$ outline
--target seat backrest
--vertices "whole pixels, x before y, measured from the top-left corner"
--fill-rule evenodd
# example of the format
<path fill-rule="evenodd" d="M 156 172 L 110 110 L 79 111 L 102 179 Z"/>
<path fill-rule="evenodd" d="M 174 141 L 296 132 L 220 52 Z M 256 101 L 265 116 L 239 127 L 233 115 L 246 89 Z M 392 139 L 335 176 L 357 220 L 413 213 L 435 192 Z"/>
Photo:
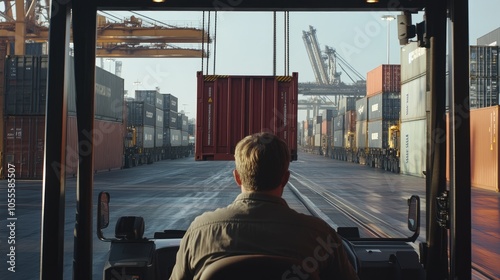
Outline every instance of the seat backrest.
<path fill-rule="evenodd" d="M 207 266 L 201 276 L 201 280 L 252 280 L 258 279 L 263 280 L 298 279 L 319 280 L 318 272 L 314 271 L 309 273 L 302 268 L 302 261 L 297 259 L 280 256 L 264 255 L 240 255 L 236 256 L 226 257 Z"/>

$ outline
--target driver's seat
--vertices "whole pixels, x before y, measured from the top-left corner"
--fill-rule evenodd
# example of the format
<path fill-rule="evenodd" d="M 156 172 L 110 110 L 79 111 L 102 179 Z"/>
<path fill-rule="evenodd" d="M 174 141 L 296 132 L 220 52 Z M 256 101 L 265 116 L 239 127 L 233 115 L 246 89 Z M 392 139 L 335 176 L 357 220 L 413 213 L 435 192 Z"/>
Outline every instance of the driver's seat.
<path fill-rule="evenodd" d="M 302 268 L 302 261 L 297 259 L 282 256 L 262 255 L 238 255 L 223 258 L 214 262 L 206 267 L 201 276 L 201 280 L 256 280 L 254 279 L 263 280 L 300 279 L 316 280 L 320 279 L 317 270 L 309 273 Z"/>

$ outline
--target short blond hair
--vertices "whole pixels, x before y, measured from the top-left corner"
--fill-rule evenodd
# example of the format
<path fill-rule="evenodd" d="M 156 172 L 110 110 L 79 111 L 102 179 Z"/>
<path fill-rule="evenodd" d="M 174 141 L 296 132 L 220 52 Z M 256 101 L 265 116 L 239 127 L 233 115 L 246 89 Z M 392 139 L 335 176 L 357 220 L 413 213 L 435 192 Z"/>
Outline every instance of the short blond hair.
<path fill-rule="evenodd" d="M 267 132 L 262 132 L 247 136 L 238 142 L 235 149 L 235 161 L 236 169 L 240 177 L 242 186 L 249 190 L 262 191 L 274 189 L 278 187 L 282 181 L 284 175 L 288 170 L 290 162 L 290 152 L 286 143 L 275 135 Z"/>

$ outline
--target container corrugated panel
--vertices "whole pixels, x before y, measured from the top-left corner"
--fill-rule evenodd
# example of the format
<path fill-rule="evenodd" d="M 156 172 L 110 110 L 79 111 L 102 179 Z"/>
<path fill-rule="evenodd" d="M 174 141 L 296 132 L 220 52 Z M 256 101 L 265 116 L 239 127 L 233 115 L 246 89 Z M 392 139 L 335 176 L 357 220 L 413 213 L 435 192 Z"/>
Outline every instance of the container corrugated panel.
<path fill-rule="evenodd" d="M 191 135 L 195 135 L 195 124 L 191 123 L 189 123 L 188 126 L 188 134 Z"/>
<path fill-rule="evenodd" d="M 470 77 L 497 77 L 499 73 L 498 72 L 499 62 L 498 58 L 500 46 L 470 46 Z"/>
<path fill-rule="evenodd" d="M 263 131 L 269 131 L 274 133 L 288 144 L 291 152 L 292 160 L 297 158 L 297 109 L 298 87 L 298 74 L 293 72 L 293 76 L 223 76 L 211 75 L 205 76 L 198 72 L 198 88 L 196 154 L 196 160 L 234 160 L 234 147 L 244 136 Z"/>
<path fill-rule="evenodd" d="M 333 119 L 333 130 L 335 131 L 344 130 L 344 115 L 339 115 Z"/>
<path fill-rule="evenodd" d="M 170 145 L 170 146 L 175 147 L 181 146 L 182 144 L 182 135 L 180 130 L 176 129 L 170 129 L 169 133 Z"/>
<path fill-rule="evenodd" d="M 401 83 L 403 84 L 408 82 L 414 79 L 426 74 L 426 65 L 427 67 L 426 58 L 426 49 L 419 47 L 417 42 L 411 42 L 401 48 Z"/>
<path fill-rule="evenodd" d="M 95 82 L 96 80 L 95 97 L 95 118 L 98 119 L 109 120 L 121 122 L 123 120 L 124 94 L 124 79 L 100 68 L 96 66 L 96 75 Z"/>
<path fill-rule="evenodd" d="M 155 127 L 158 127 L 163 129 L 164 125 L 164 115 L 163 110 L 156 108 L 156 113 L 155 115 L 156 119 L 155 123 Z"/>
<path fill-rule="evenodd" d="M 357 121 L 356 124 L 356 139 L 355 137 L 356 147 L 359 148 L 366 148 L 367 146 L 368 139 L 367 138 L 367 121 Z"/>
<path fill-rule="evenodd" d="M 101 68 L 96 67 L 95 104 L 94 114 L 96 119 L 108 120 L 121 122 L 123 120 L 124 84 L 124 80 L 121 78 Z M 68 61 L 70 70 L 68 88 L 68 111 L 72 116 L 76 111 L 76 105 L 75 96 L 76 89 L 74 73 L 74 60 L 72 56 Z"/>
<path fill-rule="evenodd" d="M 378 148 L 385 149 L 389 147 L 388 141 L 389 139 L 389 128 L 394 125 L 398 124 L 398 121 L 390 120 L 378 120 L 376 121 L 369 121 L 367 127 L 367 136 L 368 140 L 367 147 L 370 148 Z"/>
<path fill-rule="evenodd" d="M 424 118 L 426 117 L 426 76 L 421 76 L 421 77 L 401 85 L 401 121 L 407 121 L 414 120 Z"/>
<path fill-rule="evenodd" d="M 333 146 L 336 147 L 344 147 L 344 131 L 342 130 L 337 130 L 339 131 L 334 131 L 333 136 Z"/>
<path fill-rule="evenodd" d="M 41 179 L 43 176 L 44 154 L 45 117 L 41 116 L 10 116 L 4 118 L 5 135 L 3 152 L 4 156 L 3 162 L 4 164 L 4 170 L 8 170 L 8 164 L 14 164 L 16 171 L 16 179 Z"/>
<path fill-rule="evenodd" d="M 164 111 L 164 119 L 163 117 L 164 123 L 164 128 L 168 128 L 177 129 L 177 114 L 179 113 L 172 111 Z"/>
<path fill-rule="evenodd" d="M 115 169 L 120 169 L 123 165 L 123 155 L 124 137 L 125 131 L 123 123 L 103 120 L 94 120 L 94 156 L 93 167 L 95 171 L 105 171 Z M 76 117 L 68 117 L 67 126 L 67 137 L 66 160 L 66 174 L 76 176 L 78 168 L 78 163 L 79 159 L 78 154 L 78 134 Z M 82 150 L 85 149 L 85 141 L 80 141 Z"/>
<path fill-rule="evenodd" d="M 367 73 L 367 83 L 366 81 L 367 89 L 367 96 L 370 96 L 384 92 L 400 92 L 401 77 L 400 72 L 401 68 L 400 65 L 380 65 L 380 66 L 372 70 Z"/>
<path fill-rule="evenodd" d="M 498 98 L 500 93 L 498 85 L 499 81 L 499 77 L 470 77 L 470 108 L 481 108 L 493 106 L 500 104 Z"/>
<path fill-rule="evenodd" d="M 44 115 L 46 103 L 47 79 L 48 56 L 14 56 L 7 58 L 6 62 L 5 85 L 5 114 L 10 115 Z"/>
<path fill-rule="evenodd" d="M 172 111 L 177 112 L 178 110 L 178 98 L 175 96 L 171 94 L 162 94 L 163 98 L 163 110 L 166 111 Z"/>
<path fill-rule="evenodd" d="M 137 146 L 141 148 L 154 148 L 155 146 L 155 130 L 154 126 L 136 126 L 136 132 Z"/>
<path fill-rule="evenodd" d="M 356 120 L 358 121 L 362 121 L 367 120 L 368 116 L 368 99 L 369 98 L 366 97 L 356 100 L 356 111 L 357 115 Z"/>
<path fill-rule="evenodd" d="M 499 121 L 499 105 L 491 107 L 473 110 L 470 111 L 471 137 L 471 176 L 472 186 L 496 191 L 499 192 L 499 174 L 500 170 L 499 163 L 498 129 Z"/>
<path fill-rule="evenodd" d="M 188 146 L 189 144 L 189 136 L 187 132 L 183 131 L 181 131 L 181 146 Z"/>
<path fill-rule="evenodd" d="M 353 132 L 353 134 L 356 130 L 356 119 L 357 115 L 356 111 L 347 111 L 345 115 L 344 116 L 344 127 L 347 133 L 348 132 Z"/>
<path fill-rule="evenodd" d="M 318 134 L 322 134 L 322 123 L 318 123 L 314 125 L 313 128 L 313 133 L 314 135 Z"/>
<path fill-rule="evenodd" d="M 400 99 L 401 97 L 399 93 L 381 93 L 368 97 L 368 120 L 371 121 L 383 119 L 386 120 L 398 120 L 400 116 L 401 101 Z"/>
<path fill-rule="evenodd" d="M 177 113 L 176 128 L 177 129 L 182 130 L 183 122 L 183 118 L 184 114 L 180 113 Z"/>
<path fill-rule="evenodd" d="M 164 135 L 164 131 L 163 127 L 155 127 L 155 147 L 162 147 L 164 144 L 164 138 L 163 140 Z"/>
<path fill-rule="evenodd" d="M 331 135 L 332 130 L 331 129 L 331 123 L 332 121 L 323 120 L 321 132 L 324 135 Z"/>
<path fill-rule="evenodd" d="M 159 90 L 136 90 L 135 93 L 135 97 L 136 101 L 143 101 L 148 103 L 154 106 L 159 109 L 163 109 L 164 108 L 163 103 L 163 96 L 157 91 Z"/>
<path fill-rule="evenodd" d="M 127 126 L 150 126 L 154 127 L 156 122 L 154 121 L 156 120 L 155 116 L 156 110 L 154 106 L 148 103 L 140 101 L 126 101 L 127 111 Z"/>
<path fill-rule="evenodd" d="M 182 118 L 182 123 L 181 130 L 184 131 L 188 131 L 188 117 L 185 115 L 183 115 Z"/>
<path fill-rule="evenodd" d="M 400 131 L 400 170 L 401 174 L 411 175 L 420 177 L 424 176 L 422 172 L 426 170 L 426 150 L 427 146 L 426 135 L 426 130 L 427 120 L 425 119 L 401 122 Z"/>
<path fill-rule="evenodd" d="M 355 110 L 356 108 L 356 98 L 352 97 L 344 97 L 339 100 L 338 110 L 339 114 L 345 114 L 346 111 Z"/>

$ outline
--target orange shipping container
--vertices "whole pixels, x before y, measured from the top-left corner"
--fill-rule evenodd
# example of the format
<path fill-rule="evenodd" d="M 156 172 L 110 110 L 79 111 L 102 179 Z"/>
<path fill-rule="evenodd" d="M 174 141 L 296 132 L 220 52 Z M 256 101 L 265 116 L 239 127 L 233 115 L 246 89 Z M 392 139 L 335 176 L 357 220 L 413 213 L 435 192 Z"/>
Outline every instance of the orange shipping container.
<path fill-rule="evenodd" d="M 331 128 L 331 121 L 323 120 L 322 123 L 322 127 L 321 131 L 322 135 L 326 135 L 328 136 L 332 135 Z"/>
<path fill-rule="evenodd" d="M 367 73 L 366 92 L 368 97 L 374 95 L 384 92 L 400 92 L 401 84 L 401 69 L 400 65 L 381 65 L 376 68 L 372 70 Z"/>
<path fill-rule="evenodd" d="M 499 155 L 498 138 L 499 106 L 495 106 L 476 109 L 470 111 L 470 124 L 471 168 L 471 186 L 491 190 L 499 192 Z M 448 159 L 446 168 L 447 174 L 446 178 L 449 180 L 449 163 Z M 447 146 L 447 159 L 449 158 L 449 146 Z M 448 115 L 447 122 L 448 124 Z"/>

